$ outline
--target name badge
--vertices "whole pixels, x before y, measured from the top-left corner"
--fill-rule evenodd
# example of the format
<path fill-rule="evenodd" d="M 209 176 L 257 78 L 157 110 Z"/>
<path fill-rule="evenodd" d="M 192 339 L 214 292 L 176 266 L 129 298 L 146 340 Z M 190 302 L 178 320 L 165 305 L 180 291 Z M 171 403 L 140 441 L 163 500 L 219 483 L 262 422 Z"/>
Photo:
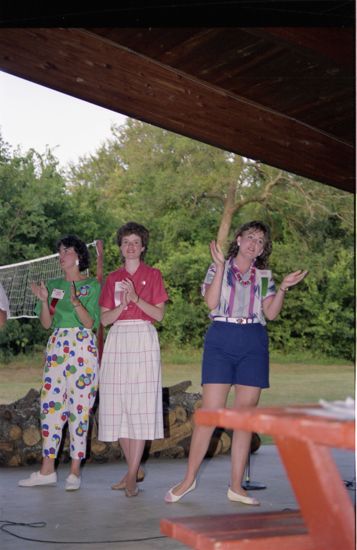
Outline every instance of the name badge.
<path fill-rule="evenodd" d="M 121 281 L 116 281 L 115 284 L 114 298 L 115 304 L 116 307 L 123 303 L 124 295 L 124 288 Z"/>
<path fill-rule="evenodd" d="M 65 293 L 64 290 L 60 289 L 53 289 L 51 296 L 51 298 L 55 298 L 55 299 L 59 300 L 63 299 Z"/>

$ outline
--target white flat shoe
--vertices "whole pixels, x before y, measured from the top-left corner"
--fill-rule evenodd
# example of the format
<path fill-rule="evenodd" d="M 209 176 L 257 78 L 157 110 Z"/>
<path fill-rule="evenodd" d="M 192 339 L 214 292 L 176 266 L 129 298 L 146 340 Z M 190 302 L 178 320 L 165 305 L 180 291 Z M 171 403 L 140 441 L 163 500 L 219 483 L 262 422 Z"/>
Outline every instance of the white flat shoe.
<path fill-rule="evenodd" d="M 46 475 L 41 474 L 39 471 L 31 474 L 30 477 L 19 481 L 17 486 L 24 487 L 47 486 L 52 486 L 56 485 L 57 481 L 57 476 L 56 472 Z"/>
<path fill-rule="evenodd" d="M 227 497 L 230 501 L 239 502 L 243 503 L 244 504 L 255 506 L 259 506 L 260 502 L 256 499 L 252 497 L 242 495 L 231 490 L 231 488 L 228 488 Z"/>
<path fill-rule="evenodd" d="M 81 484 L 81 477 L 74 474 L 70 474 L 66 479 L 65 490 L 68 491 L 74 491 L 79 489 Z"/>
<path fill-rule="evenodd" d="M 166 493 L 165 498 L 164 500 L 168 503 L 173 503 L 177 502 L 181 499 L 187 494 L 192 491 L 196 488 L 196 479 L 195 479 L 192 484 L 185 492 L 180 495 L 174 495 L 173 491 L 179 484 L 173 487 Z"/>

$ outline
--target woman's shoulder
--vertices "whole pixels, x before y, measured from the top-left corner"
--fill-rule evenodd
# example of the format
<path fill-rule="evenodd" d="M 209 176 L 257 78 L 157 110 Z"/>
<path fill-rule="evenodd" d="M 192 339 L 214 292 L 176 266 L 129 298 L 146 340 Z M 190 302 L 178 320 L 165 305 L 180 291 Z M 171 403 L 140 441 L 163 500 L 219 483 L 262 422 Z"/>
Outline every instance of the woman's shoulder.
<path fill-rule="evenodd" d="M 140 269 L 146 273 L 151 275 L 154 276 L 158 276 L 158 275 L 162 276 L 160 269 L 150 266 L 149 265 L 142 262 L 140 265 Z"/>
<path fill-rule="evenodd" d="M 112 280 L 119 279 L 122 275 L 122 274 L 125 270 L 124 271 L 124 267 L 120 267 L 120 268 L 108 273 L 106 277 L 106 280 Z"/>

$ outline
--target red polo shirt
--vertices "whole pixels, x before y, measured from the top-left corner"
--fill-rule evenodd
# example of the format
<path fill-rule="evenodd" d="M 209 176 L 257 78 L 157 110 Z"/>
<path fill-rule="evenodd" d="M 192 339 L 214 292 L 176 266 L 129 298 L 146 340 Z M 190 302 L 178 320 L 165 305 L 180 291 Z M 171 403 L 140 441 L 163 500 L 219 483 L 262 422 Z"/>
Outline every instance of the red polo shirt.
<path fill-rule="evenodd" d="M 110 309 L 115 309 L 115 303 L 114 294 L 115 288 L 115 283 L 129 278 L 133 283 L 136 292 L 140 298 L 153 305 L 165 302 L 169 299 L 165 289 L 161 273 L 158 269 L 149 266 L 141 262 L 138 268 L 134 274 L 129 274 L 124 267 L 122 267 L 108 275 L 100 296 L 99 302 L 100 306 Z M 130 301 L 117 320 L 128 320 L 137 319 L 155 322 L 155 320 L 142 311 L 136 304 Z"/>

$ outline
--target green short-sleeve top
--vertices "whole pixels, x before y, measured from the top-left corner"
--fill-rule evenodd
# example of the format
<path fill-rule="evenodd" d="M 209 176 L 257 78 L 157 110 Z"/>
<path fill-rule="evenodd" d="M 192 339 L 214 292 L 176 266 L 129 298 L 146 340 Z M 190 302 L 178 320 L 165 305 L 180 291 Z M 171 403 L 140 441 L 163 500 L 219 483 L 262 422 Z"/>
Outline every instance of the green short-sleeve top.
<path fill-rule="evenodd" d="M 67 328 L 84 327 L 81 322 L 73 305 L 70 300 L 70 288 L 73 283 L 60 278 L 55 279 L 51 279 L 47 282 L 46 286 L 48 290 L 48 303 L 51 309 L 55 306 L 54 314 L 52 320 L 52 328 Z M 76 294 L 78 299 L 86 309 L 94 321 L 93 328 L 94 330 L 98 328 L 100 321 L 100 309 L 98 301 L 99 299 L 101 288 L 97 279 L 93 278 L 88 278 L 75 282 Z M 35 312 L 38 317 L 41 311 L 41 301 L 36 303 Z"/>

